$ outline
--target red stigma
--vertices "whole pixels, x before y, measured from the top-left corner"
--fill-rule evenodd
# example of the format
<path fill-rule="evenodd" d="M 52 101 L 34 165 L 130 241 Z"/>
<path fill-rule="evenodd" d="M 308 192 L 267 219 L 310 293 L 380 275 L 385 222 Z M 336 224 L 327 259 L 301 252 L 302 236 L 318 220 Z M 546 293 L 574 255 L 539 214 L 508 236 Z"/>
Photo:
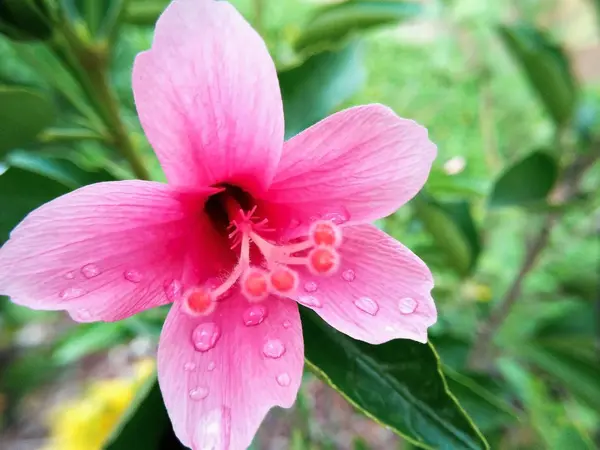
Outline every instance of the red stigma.
<path fill-rule="evenodd" d="M 334 273 L 339 264 L 339 255 L 335 249 L 327 246 L 321 246 L 313 249 L 308 255 L 309 263 L 309 267 L 313 273 L 320 275 L 328 275 Z"/>

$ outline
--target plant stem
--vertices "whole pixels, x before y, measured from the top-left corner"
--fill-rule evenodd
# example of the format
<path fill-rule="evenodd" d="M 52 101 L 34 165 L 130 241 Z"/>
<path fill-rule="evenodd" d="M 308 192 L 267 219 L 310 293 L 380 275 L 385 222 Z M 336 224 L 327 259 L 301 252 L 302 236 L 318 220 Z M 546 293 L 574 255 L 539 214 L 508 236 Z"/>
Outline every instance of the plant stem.
<path fill-rule="evenodd" d="M 257 31 L 260 35 L 264 37 L 264 30 L 263 28 L 264 22 L 265 0 L 253 0 L 254 12 L 254 26 Z"/>
<path fill-rule="evenodd" d="M 38 137 L 38 140 L 44 143 L 49 143 L 66 142 L 86 140 L 97 141 L 106 141 L 106 137 L 91 130 L 74 128 L 50 128 L 41 133 Z"/>
<path fill-rule="evenodd" d="M 564 211 L 560 208 L 549 212 L 544 219 L 544 223 L 529 247 L 518 273 L 505 295 L 500 301 L 498 305 L 478 329 L 474 345 L 468 357 L 467 366 L 474 370 L 485 370 L 490 366 L 490 362 L 494 338 L 520 297 L 523 283 L 526 277 L 534 267 L 539 257 L 548 244 L 551 232 Z M 581 155 L 569 166 L 565 170 L 562 178 L 550 196 L 552 204 L 564 205 L 577 194 L 580 182 L 587 169 L 592 166 L 598 157 L 598 149 L 593 149 L 589 154 Z"/>
<path fill-rule="evenodd" d="M 65 20 L 61 22 L 61 30 L 65 41 L 55 44 L 52 48 L 75 77 L 102 121 L 104 125 L 111 144 L 129 164 L 133 173 L 137 178 L 147 180 L 151 178 L 138 154 L 128 134 L 127 129 L 122 120 L 118 101 L 116 95 L 110 86 L 108 75 L 108 49 L 105 42 L 93 43 L 83 41 L 71 28 L 69 22 Z"/>

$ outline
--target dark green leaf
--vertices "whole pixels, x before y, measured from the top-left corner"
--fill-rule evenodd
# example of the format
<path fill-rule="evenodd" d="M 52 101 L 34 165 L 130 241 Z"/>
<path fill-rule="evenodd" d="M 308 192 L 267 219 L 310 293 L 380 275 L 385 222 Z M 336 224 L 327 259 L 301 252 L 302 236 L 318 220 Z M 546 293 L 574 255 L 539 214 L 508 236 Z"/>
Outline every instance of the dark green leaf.
<path fill-rule="evenodd" d="M 15 40 L 44 40 L 50 38 L 52 34 L 52 28 L 49 11 L 43 0 L 2 0 L 0 3 L 0 32 Z"/>
<path fill-rule="evenodd" d="M 285 116 L 286 136 L 291 137 L 320 120 L 339 106 L 359 89 L 365 81 L 365 72 L 362 62 L 362 47 L 355 42 L 338 51 L 328 51 L 314 55 L 306 60 L 300 66 L 280 72 L 279 77 L 283 97 Z"/>
<path fill-rule="evenodd" d="M 544 32 L 525 25 L 507 26 L 500 27 L 500 36 L 526 74 L 532 87 L 537 93 L 549 114 L 558 126 L 568 123 L 573 118 L 578 92 L 577 83 L 572 75 L 569 63 L 562 49 L 551 40 Z"/>
<path fill-rule="evenodd" d="M 140 390 L 119 424 L 115 429 L 105 445 L 104 450 L 167 450 L 186 449 L 177 440 L 173 434 L 171 425 L 162 397 L 156 377 L 151 377 Z"/>
<path fill-rule="evenodd" d="M 0 176 L 0 211 L 0 244 L 6 240 L 11 229 L 15 227 L 29 212 L 49 201 L 70 191 L 70 189 L 63 184 L 35 173 L 17 168 L 10 168 Z"/>
<path fill-rule="evenodd" d="M 440 203 L 421 193 L 411 203 L 414 208 L 415 214 L 433 238 L 440 249 L 444 252 L 449 263 L 460 275 L 467 275 L 474 268 L 481 249 L 480 242 L 480 237 L 470 211 L 469 202 L 463 201 Z"/>
<path fill-rule="evenodd" d="M 322 8 L 316 11 L 302 31 L 301 35 L 295 44 L 296 50 L 304 50 L 310 48 L 317 48 L 321 50 L 337 43 L 349 35 L 373 27 L 413 18 L 422 12 L 422 5 L 415 2 L 392 0 L 383 1 L 367 0 L 351 0 L 342 3 Z"/>
<path fill-rule="evenodd" d="M 488 447 L 483 437 L 450 393 L 440 369 L 439 360 L 432 346 L 407 340 L 398 340 L 375 346 L 354 340 L 328 326 L 312 312 L 301 309 L 306 360 L 312 369 L 356 407 L 372 418 L 389 427 L 409 441 L 424 448 L 482 449 Z"/>
<path fill-rule="evenodd" d="M 12 167 L 16 167 L 45 176 L 73 189 L 90 184 L 107 181 L 114 181 L 116 177 L 104 169 L 98 169 L 94 171 L 89 171 L 82 168 L 73 162 L 67 159 L 54 157 L 38 153 L 19 151 L 9 153 L 7 160 L 8 164 Z"/>
<path fill-rule="evenodd" d="M 537 151 L 530 154 L 504 171 L 494 185 L 489 201 L 490 207 L 521 206 L 534 205 L 544 202 L 552 189 L 558 177 L 558 166 L 553 157 L 542 151 Z"/>
<path fill-rule="evenodd" d="M 51 125 L 55 119 L 55 110 L 51 101 L 40 92 L 34 90 L 12 86 L 0 86 L 0 129 L 0 156 L 5 152 L 19 146 L 25 145 L 35 140 L 36 136 L 45 128 Z"/>
<path fill-rule="evenodd" d="M 486 433 L 495 430 L 518 420 L 516 413 L 510 404 L 509 404 L 501 397 L 497 395 L 483 383 L 487 381 L 489 385 L 490 380 L 478 380 L 473 376 L 468 376 L 460 373 L 446 366 L 444 370 L 450 390 L 456 396 L 458 400 L 481 430 Z"/>

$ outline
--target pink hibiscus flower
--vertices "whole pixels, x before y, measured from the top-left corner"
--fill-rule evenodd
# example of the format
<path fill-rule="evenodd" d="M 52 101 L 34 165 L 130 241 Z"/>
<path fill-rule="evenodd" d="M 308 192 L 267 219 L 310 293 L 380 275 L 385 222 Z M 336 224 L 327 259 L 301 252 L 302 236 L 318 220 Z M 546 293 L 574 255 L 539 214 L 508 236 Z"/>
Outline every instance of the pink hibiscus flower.
<path fill-rule="evenodd" d="M 313 310 L 332 326 L 351 337 L 375 344 L 401 337 L 426 342 L 428 329 L 436 320 L 436 310 L 430 294 L 433 284 L 430 271 L 420 259 L 394 239 L 368 223 L 390 214 L 414 196 L 424 184 L 437 151 L 424 128 L 380 105 L 361 106 L 340 111 L 284 143 L 284 115 L 275 67 L 261 38 L 228 3 L 205 0 L 175 0 L 160 17 L 151 49 L 138 55 L 133 69 L 133 90 L 142 124 L 170 183 L 123 181 L 90 185 L 59 198 L 32 212 L 14 231 L 0 252 L 0 292 L 10 296 L 15 303 L 38 309 L 67 311 L 77 322 L 116 321 L 152 307 L 173 303 L 158 346 L 158 376 L 164 400 L 179 440 L 195 449 L 246 449 L 268 410 L 275 405 L 290 407 L 296 398 L 303 371 L 303 339 L 297 302 Z"/>

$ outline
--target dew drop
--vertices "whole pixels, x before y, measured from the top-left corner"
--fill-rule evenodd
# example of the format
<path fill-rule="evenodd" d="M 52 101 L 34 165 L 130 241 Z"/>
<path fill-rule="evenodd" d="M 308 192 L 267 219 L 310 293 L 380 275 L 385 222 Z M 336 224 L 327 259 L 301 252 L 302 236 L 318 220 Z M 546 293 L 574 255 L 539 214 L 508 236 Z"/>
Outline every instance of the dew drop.
<path fill-rule="evenodd" d="M 93 278 L 101 274 L 100 268 L 97 265 L 93 264 L 87 264 L 81 268 L 81 272 L 87 279 Z"/>
<path fill-rule="evenodd" d="M 368 297 L 362 297 L 353 301 L 354 304 L 357 308 L 366 313 L 373 316 L 376 315 L 379 310 L 379 305 L 375 301 Z"/>
<path fill-rule="evenodd" d="M 291 379 L 288 373 L 283 373 L 279 375 L 278 375 L 276 379 L 277 382 L 280 386 L 285 387 L 290 385 L 291 381 Z"/>
<path fill-rule="evenodd" d="M 207 397 L 209 393 L 209 389 L 206 387 L 197 387 L 189 391 L 189 395 L 190 399 L 198 401 L 198 400 L 202 400 L 206 398 Z"/>
<path fill-rule="evenodd" d="M 327 213 L 322 216 L 322 220 L 329 220 L 333 222 L 333 223 L 337 225 L 341 225 L 348 221 L 350 217 L 350 215 L 346 209 L 344 207 L 344 209 L 337 212 L 329 213 Z"/>
<path fill-rule="evenodd" d="M 69 272 L 64 275 L 65 280 L 66 279 L 71 280 L 75 278 L 75 273 L 72 271 Z"/>
<path fill-rule="evenodd" d="M 67 300 L 77 298 L 82 296 L 86 294 L 86 292 L 84 289 L 71 287 L 64 290 L 59 293 L 60 298 L 64 300 Z"/>
<path fill-rule="evenodd" d="M 405 297 L 405 298 L 400 299 L 398 304 L 399 306 L 400 312 L 403 314 L 411 314 L 416 310 L 417 306 L 417 302 L 413 299 L 409 297 Z"/>
<path fill-rule="evenodd" d="M 192 341 L 194 346 L 196 350 L 201 352 L 205 352 L 213 348 L 220 337 L 221 331 L 217 324 L 213 322 L 207 322 L 199 325 L 195 328 L 192 334 Z"/>
<path fill-rule="evenodd" d="M 140 272 L 136 270 L 132 269 L 124 272 L 124 276 L 126 280 L 131 281 L 129 282 L 137 283 L 141 282 L 143 277 L 141 273 L 142 272 Z"/>
<path fill-rule="evenodd" d="M 286 349 L 284 345 L 279 339 L 273 339 L 266 342 L 263 347 L 263 353 L 265 357 L 275 359 L 280 358 L 284 354 Z"/>
<path fill-rule="evenodd" d="M 298 296 L 297 301 L 301 304 L 305 306 L 314 308 L 318 308 L 322 307 L 322 304 L 319 299 L 313 296 Z"/>
<path fill-rule="evenodd" d="M 196 364 L 192 362 L 188 362 L 184 364 L 184 369 L 186 372 L 190 372 L 196 370 Z"/>
<path fill-rule="evenodd" d="M 172 301 L 176 299 L 181 297 L 183 293 L 183 288 L 182 283 L 178 280 L 174 279 L 164 285 L 164 290 L 168 300 Z"/>
<path fill-rule="evenodd" d="M 304 284 L 304 290 L 309 293 L 312 293 L 318 290 L 318 286 L 316 282 L 312 281 L 309 281 Z"/>
<path fill-rule="evenodd" d="M 263 305 L 257 304 L 249 307 L 244 311 L 243 316 L 243 321 L 246 326 L 254 326 L 258 325 L 263 322 L 267 315 L 267 308 Z"/>
<path fill-rule="evenodd" d="M 289 329 L 291 326 L 292 325 L 290 321 L 289 320 L 285 320 L 282 325 L 285 329 Z"/>
<path fill-rule="evenodd" d="M 355 271 L 351 269 L 348 269 L 344 271 L 343 270 L 342 277 L 345 281 L 350 282 L 354 281 L 356 277 L 356 275 Z"/>
<path fill-rule="evenodd" d="M 210 361 L 207 367 L 208 372 L 209 371 L 213 371 L 215 369 L 216 365 L 214 361 Z"/>
<path fill-rule="evenodd" d="M 79 322 L 88 322 L 92 321 L 92 316 L 91 312 L 87 309 L 83 308 L 80 308 L 72 313 L 73 318 Z"/>
<path fill-rule="evenodd" d="M 395 330 L 392 326 L 388 325 L 386 326 L 385 326 L 384 330 L 387 332 L 395 332 Z"/>

